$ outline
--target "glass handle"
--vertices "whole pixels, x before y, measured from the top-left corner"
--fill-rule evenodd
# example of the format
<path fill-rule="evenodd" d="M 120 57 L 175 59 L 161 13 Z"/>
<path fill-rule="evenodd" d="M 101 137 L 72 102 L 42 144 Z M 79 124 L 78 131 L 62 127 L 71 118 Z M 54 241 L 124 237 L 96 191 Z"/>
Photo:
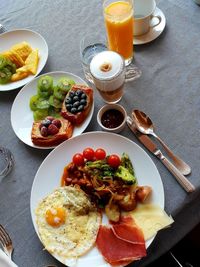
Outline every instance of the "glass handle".
<path fill-rule="evenodd" d="M 142 74 L 142 72 L 136 65 L 132 64 L 131 64 L 127 66 L 126 67 L 125 78 L 125 82 L 129 82 L 139 78 Z"/>

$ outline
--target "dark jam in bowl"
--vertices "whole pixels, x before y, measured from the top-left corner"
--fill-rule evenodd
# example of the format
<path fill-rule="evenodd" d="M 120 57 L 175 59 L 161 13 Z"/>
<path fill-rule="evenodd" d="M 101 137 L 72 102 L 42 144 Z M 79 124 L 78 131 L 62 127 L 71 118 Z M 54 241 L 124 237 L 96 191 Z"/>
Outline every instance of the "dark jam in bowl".
<path fill-rule="evenodd" d="M 114 109 L 110 109 L 106 111 L 105 111 L 102 116 L 101 118 L 101 122 L 104 127 L 108 128 L 112 129 L 110 128 L 115 128 L 121 125 L 124 119 L 124 115 L 118 110 Z"/>

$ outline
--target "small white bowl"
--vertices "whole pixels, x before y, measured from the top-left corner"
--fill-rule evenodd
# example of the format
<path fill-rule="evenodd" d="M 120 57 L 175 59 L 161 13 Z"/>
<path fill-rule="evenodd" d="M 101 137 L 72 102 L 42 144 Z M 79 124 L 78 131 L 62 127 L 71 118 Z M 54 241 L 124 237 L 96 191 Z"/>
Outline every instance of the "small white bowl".
<path fill-rule="evenodd" d="M 126 119 L 127 115 L 126 111 L 123 106 L 122 106 L 118 104 L 105 104 L 98 112 L 97 117 L 97 121 L 100 126 L 102 129 L 102 130 L 110 132 L 117 133 L 121 132 L 124 128 L 126 124 Z M 104 113 L 108 110 L 113 110 L 113 109 L 121 112 L 124 118 L 121 124 L 118 126 L 114 128 L 110 128 L 106 127 L 102 124 L 102 117 Z"/>

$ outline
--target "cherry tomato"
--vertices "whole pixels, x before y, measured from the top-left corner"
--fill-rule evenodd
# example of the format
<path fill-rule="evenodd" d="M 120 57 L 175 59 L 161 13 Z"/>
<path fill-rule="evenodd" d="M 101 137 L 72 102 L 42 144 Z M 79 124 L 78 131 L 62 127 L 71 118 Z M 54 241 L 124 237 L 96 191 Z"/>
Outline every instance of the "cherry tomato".
<path fill-rule="evenodd" d="M 95 152 L 95 157 L 97 160 L 101 160 L 105 159 L 106 155 L 106 153 L 104 149 L 98 148 Z"/>
<path fill-rule="evenodd" d="M 93 160 L 94 158 L 95 153 L 93 149 L 88 147 L 89 148 L 85 148 L 83 151 L 83 155 L 85 159 L 89 160 Z"/>
<path fill-rule="evenodd" d="M 108 163 L 111 167 L 116 168 L 120 165 L 121 161 L 118 155 L 112 154 L 114 155 L 111 155 L 109 156 L 107 162 L 108 160 Z"/>
<path fill-rule="evenodd" d="M 76 153 L 73 157 L 73 163 L 78 166 L 80 166 L 84 164 L 84 158 L 82 154 L 80 153 Z"/>

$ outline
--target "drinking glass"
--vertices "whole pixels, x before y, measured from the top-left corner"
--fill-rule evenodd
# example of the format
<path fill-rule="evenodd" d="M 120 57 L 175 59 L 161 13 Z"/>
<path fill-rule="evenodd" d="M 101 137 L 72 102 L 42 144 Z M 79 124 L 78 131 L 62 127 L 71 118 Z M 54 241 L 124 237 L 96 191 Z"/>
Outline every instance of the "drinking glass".
<path fill-rule="evenodd" d="M 125 68 L 125 63 L 123 57 L 117 53 L 113 51 L 104 51 L 94 56 L 90 64 L 90 70 L 95 86 L 99 93 L 102 97 L 104 101 L 104 102 L 112 104 L 120 101 L 123 95 L 123 91 L 125 80 L 126 69 Z"/>
<path fill-rule="evenodd" d="M 105 38 L 99 34 L 91 33 L 93 34 L 87 34 L 81 39 L 80 44 L 80 56 L 83 69 L 86 78 L 89 82 L 93 83 L 93 81 L 90 73 L 89 66 L 92 59 L 95 55 L 103 51 L 107 50 L 106 42 L 106 38 Z"/>
<path fill-rule="evenodd" d="M 14 165 L 14 158 L 11 152 L 6 148 L 0 146 L 0 180 L 1 182 L 3 178 L 8 175 L 8 174 L 12 169 Z"/>
<path fill-rule="evenodd" d="M 112 0 L 104 0 L 103 4 L 103 8 L 105 24 L 106 28 L 108 44 L 109 49 L 118 53 L 125 59 L 125 64 L 126 66 L 130 64 L 132 60 L 133 56 L 133 0 L 124 0 L 120 1 Z"/>

